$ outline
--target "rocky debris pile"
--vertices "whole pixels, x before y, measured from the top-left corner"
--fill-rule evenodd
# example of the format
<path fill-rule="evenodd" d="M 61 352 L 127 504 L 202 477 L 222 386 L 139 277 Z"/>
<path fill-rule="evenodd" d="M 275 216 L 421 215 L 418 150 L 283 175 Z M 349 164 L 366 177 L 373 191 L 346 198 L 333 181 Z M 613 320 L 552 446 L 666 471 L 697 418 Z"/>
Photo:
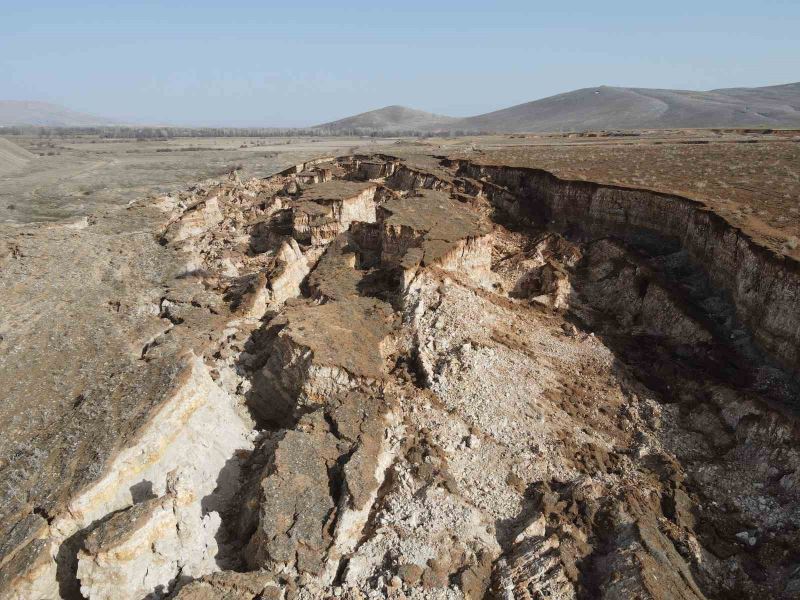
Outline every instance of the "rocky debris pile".
<path fill-rule="evenodd" d="M 443 161 L 434 168 L 387 156 L 355 157 L 302 164 L 265 180 L 231 180 L 161 200 L 168 222 L 159 238 L 186 261 L 181 275 L 159 304 L 165 329 L 141 350 L 142 363 L 156 362 L 170 349 L 193 349 L 185 376 L 93 487 L 69 501 L 67 509 L 14 535 L 0 569 L 3 597 L 178 598 L 183 600 L 281 598 L 618 598 L 795 597 L 800 589 L 798 562 L 800 439 L 795 417 L 784 408 L 797 389 L 746 328 L 754 316 L 738 314 L 680 244 L 646 228 L 611 237 L 596 213 L 588 222 L 551 188 L 541 191 L 523 174 Z M 539 193 L 573 219 L 565 228 L 550 218 Z"/>

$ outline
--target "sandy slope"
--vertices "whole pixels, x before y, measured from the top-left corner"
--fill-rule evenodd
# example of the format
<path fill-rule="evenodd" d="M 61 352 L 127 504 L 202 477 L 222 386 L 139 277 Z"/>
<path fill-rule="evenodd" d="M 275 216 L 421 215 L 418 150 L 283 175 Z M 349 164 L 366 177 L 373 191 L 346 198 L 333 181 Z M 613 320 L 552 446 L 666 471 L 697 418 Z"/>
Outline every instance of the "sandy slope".
<path fill-rule="evenodd" d="M 35 155 L 3 138 L 0 138 L 0 174 L 4 174 L 24 165 L 30 160 L 36 157 Z"/>

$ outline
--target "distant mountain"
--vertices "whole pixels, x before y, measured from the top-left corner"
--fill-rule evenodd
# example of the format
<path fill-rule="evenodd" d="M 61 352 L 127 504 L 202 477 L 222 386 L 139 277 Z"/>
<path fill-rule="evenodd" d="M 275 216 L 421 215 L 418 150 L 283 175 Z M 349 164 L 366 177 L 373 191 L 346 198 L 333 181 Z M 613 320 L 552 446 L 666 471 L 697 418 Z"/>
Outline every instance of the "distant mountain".
<path fill-rule="evenodd" d="M 784 127 L 800 126 L 800 83 L 757 88 L 739 88 L 714 90 L 706 92 L 600 86 L 596 88 L 586 88 L 511 107 L 501 110 L 456 121 L 450 125 L 458 128 L 498 131 L 557 131 L 561 130 L 718 127 L 747 127 L 751 126 Z"/>
<path fill-rule="evenodd" d="M 121 124 L 113 120 L 77 112 L 52 103 L 33 101 L 0 101 L 0 126 L 22 126 L 26 125 L 58 127 L 81 127 L 111 125 Z"/>
<path fill-rule="evenodd" d="M 314 128 L 335 131 L 358 129 L 384 131 L 423 130 L 436 129 L 442 127 L 446 128 L 448 124 L 458 120 L 454 118 L 435 114 L 396 105 L 358 114 L 339 120 L 315 126 Z"/>
<path fill-rule="evenodd" d="M 697 127 L 800 127 L 800 82 L 769 87 L 720 89 L 702 92 L 696 91 L 632 88 L 603 86 L 576 90 L 473 117 L 461 118 L 445 117 L 397 106 L 372 111 L 320 126 L 332 130 L 358 128 L 389 132 L 402 129 L 426 131 L 455 130 L 498 132 L 544 132 L 598 129 L 690 128 Z"/>
<path fill-rule="evenodd" d="M 696 91 L 602 86 L 581 89 L 471 117 L 454 118 L 396 105 L 386 107 L 315 126 L 319 131 L 334 133 L 340 132 L 369 131 L 389 133 L 409 131 L 540 132 L 624 129 L 717 127 L 800 127 L 800 82 L 782 85 L 754 88 L 736 88 Z M 77 112 L 50 103 L 29 101 L 0 101 L 0 125 L 32 125 L 58 127 L 121 125 L 113 120 Z"/>

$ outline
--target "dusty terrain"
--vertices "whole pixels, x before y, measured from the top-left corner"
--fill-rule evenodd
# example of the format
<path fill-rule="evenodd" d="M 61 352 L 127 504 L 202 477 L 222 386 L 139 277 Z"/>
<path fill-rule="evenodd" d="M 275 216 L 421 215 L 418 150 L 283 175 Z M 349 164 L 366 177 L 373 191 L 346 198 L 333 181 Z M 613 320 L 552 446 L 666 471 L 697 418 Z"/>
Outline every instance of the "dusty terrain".
<path fill-rule="evenodd" d="M 796 598 L 800 593 L 798 375 L 800 364 L 800 269 L 788 245 L 765 244 L 750 219 L 740 222 L 711 203 L 724 186 L 758 188 L 758 176 L 729 171 L 712 144 L 682 144 L 690 135 L 650 145 L 639 140 L 636 163 L 626 141 L 506 138 L 404 143 L 296 165 L 274 175 L 241 171 L 195 181 L 181 192 L 160 193 L 152 187 L 136 201 L 107 199 L 57 222 L 5 225 L 0 267 L 4 309 L 0 323 L 0 382 L 3 390 L 0 519 L 0 592 L 3 598 L 482 598 Z M 789 196 L 765 209 L 775 216 L 798 199 L 791 159 L 796 143 L 767 139 L 744 145 L 736 133 L 725 147 L 744 172 L 760 157 Z M 674 171 L 682 160 L 704 169 L 708 196 L 698 199 Z M 760 207 L 759 194 L 741 192 L 730 200 L 737 210 Z"/>
<path fill-rule="evenodd" d="M 90 135 L 75 137 L 55 135 L 51 137 L 27 136 L 8 136 L 7 140 L 37 157 L 14 169 L 6 170 L 0 162 L 0 223 L 20 223 L 54 221 L 86 216 L 104 208 L 118 206 L 147 196 L 188 187 L 209 177 L 225 175 L 233 169 L 241 166 L 243 176 L 270 174 L 294 162 L 325 154 L 340 154 L 363 145 L 367 147 L 393 143 L 393 140 L 367 140 L 356 138 L 184 138 L 165 140 L 105 139 Z"/>

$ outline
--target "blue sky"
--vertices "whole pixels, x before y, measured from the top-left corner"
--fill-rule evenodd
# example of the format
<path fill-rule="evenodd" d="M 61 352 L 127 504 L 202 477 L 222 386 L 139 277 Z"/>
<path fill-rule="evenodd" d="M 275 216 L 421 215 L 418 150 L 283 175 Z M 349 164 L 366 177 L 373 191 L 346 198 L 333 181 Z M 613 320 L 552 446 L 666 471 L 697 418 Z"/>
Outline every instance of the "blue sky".
<path fill-rule="evenodd" d="M 628 2 L 427 1 L 271 2 L 239 1 L 151 2 L 0 0 L 0 99 L 45 100 L 89 113 L 155 123 L 233 125 L 310 125 L 394 103 L 455 116 L 472 115 L 582 87 L 609 85 L 695 89 L 776 84 L 800 80 L 800 0 Z"/>

